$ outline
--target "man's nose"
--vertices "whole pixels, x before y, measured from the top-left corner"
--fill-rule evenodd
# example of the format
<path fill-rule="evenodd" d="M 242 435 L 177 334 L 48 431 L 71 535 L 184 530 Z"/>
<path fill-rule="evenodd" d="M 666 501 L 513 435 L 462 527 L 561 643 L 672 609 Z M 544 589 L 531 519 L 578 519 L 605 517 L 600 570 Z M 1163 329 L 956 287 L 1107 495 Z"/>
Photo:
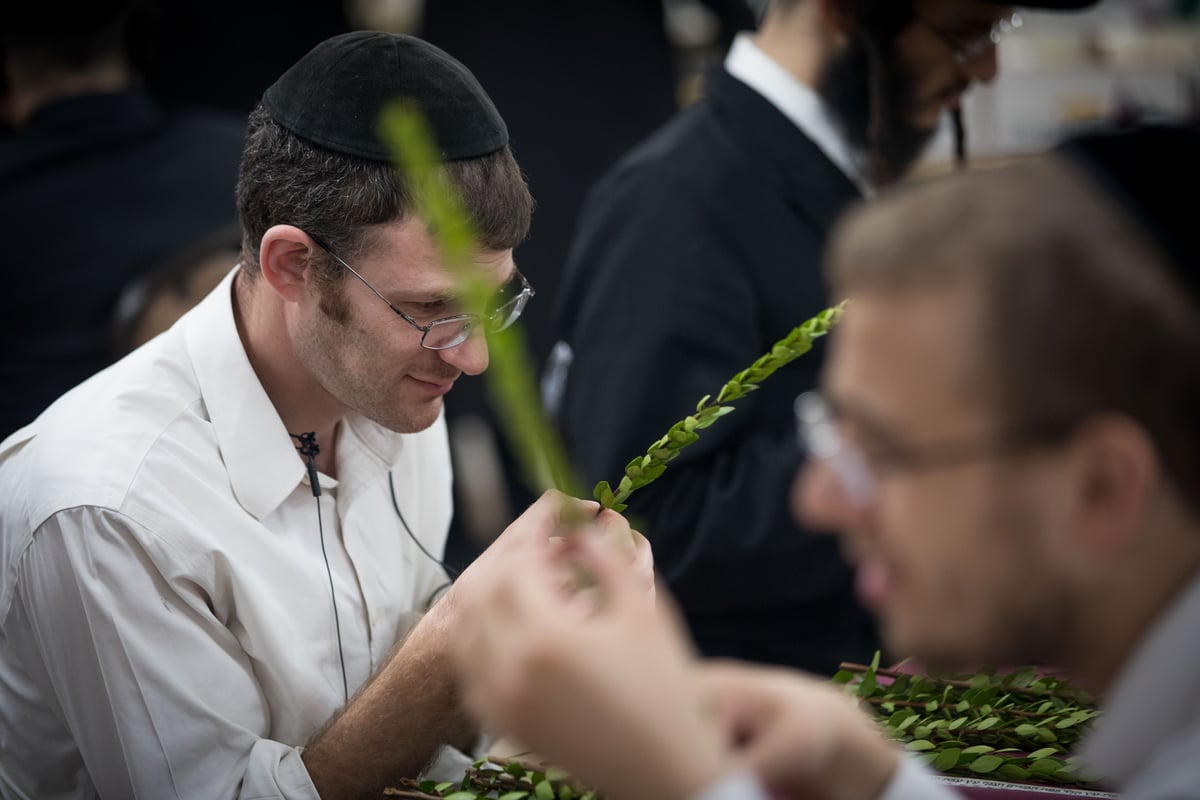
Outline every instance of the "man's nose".
<path fill-rule="evenodd" d="M 873 498 L 852 498 L 834 468 L 822 458 L 811 459 L 798 471 L 791 490 L 791 508 L 795 521 L 807 530 L 838 532 L 852 528 L 861 523 L 869 513 Z"/>
<path fill-rule="evenodd" d="M 471 333 L 467 340 L 456 346 L 438 352 L 443 361 L 457 368 L 463 373 L 470 375 L 477 375 L 486 370 L 489 364 L 489 354 L 486 336 L 480 327 L 476 327 Z"/>

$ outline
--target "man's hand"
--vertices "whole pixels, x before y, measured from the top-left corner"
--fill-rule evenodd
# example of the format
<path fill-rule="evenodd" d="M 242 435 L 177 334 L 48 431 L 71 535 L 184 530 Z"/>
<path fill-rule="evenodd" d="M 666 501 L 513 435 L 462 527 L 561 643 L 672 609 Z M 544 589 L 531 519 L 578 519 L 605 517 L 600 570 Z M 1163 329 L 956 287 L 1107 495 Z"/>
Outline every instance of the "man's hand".
<path fill-rule="evenodd" d="M 791 670 L 757 667 L 729 662 L 711 662 L 701 668 L 700 685 L 719 711 L 731 743 L 737 748 L 739 761 L 757 774 L 777 797 L 819 800 L 874 800 L 880 796 L 899 764 L 899 751 L 885 742 L 879 729 L 853 705 L 852 700 L 833 687 Z"/>
<path fill-rule="evenodd" d="M 730 756 L 718 718 L 702 703 L 694 657 L 674 616 L 656 607 L 645 576 L 646 557 L 639 548 L 613 547 L 629 533 L 633 541 L 642 541 L 616 514 L 605 512 L 591 529 L 581 529 L 550 546 L 532 537 L 498 555 L 471 594 L 463 596 L 456 659 L 466 687 L 466 702 L 491 727 L 505 732 L 592 785 L 621 800 L 684 800 L 719 779 L 730 767 Z"/>
<path fill-rule="evenodd" d="M 302 758 L 322 797 L 332 798 L 374 796 L 389 782 L 400 776 L 415 776 L 442 743 L 466 750 L 477 737 L 476 721 L 463 709 L 452 664 L 453 643 L 471 635 L 470 626 L 475 616 L 488 608 L 488 587 L 507 576 L 521 581 L 524 554 L 544 558 L 564 549 L 562 536 L 576 524 L 580 529 L 571 535 L 603 543 L 648 604 L 652 596 L 653 570 L 649 544 L 618 515 L 608 511 L 597 516 L 599 505 L 549 491 L 528 509 L 459 578 L 446 596 L 423 617 L 370 682 L 309 744 Z"/>
<path fill-rule="evenodd" d="M 606 540 L 640 586 L 652 595 L 654 590 L 653 559 L 649 543 L 642 534 L 631 529 L 624 517 L 610 510 L 602 510 L 597 502 L 576 499 L 554 490 L 546 492 L 509 526 L 501 534 L 457 579 L 438 609 L 451 617 L 449 624 L 457 626 L 465 608 L 487 607 L 477 596 L 482 592 L 492 592 L 505 570 L 520 569 L 519 563 L 510 556 L 518 551 L 523 559 L 533 553 L 553 553 L 561 550 L 567 537 L 578 536 Z"/>

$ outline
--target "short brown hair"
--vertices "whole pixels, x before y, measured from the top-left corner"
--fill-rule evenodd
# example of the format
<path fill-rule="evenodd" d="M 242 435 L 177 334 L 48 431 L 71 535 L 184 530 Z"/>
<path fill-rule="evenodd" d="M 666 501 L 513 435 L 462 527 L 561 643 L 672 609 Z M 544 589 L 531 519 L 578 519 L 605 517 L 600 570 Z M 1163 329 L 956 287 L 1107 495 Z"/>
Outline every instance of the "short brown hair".
<path fill-rule="evenodd" d="M 389 164 L 336 152 L 314 145 L 282 128 L 260 105 L 250 115 L 237 189 L 237 205 L 242 228 L 242 267 L 252 275 L 258 273 L 261 238 L 275 224 L 291 224 L 321 239 L 342 258 L 353 259 L 373 244 L 365 232 L 373 225 L 403 220 L 412 211 L 412 195 L 403 177 Z M 482 247 L 494 250 L 512 249 L 528 236 L 533 203 L 529 189 L 509 147 L 502 150 L 477 158 L 446 162 L 442 168 L 464 203 Z M 334 285 L 342 275 L 333 259 L 322 259 L 318 281 L 325 286 Z"/>
<path fill-rule="evenodd" d="M 1171 263 L 1148 235 L 1069 163 L 1056 156 L 1037 156 L 997 170 L 975 172 L 900 188 L 843 219 L 831 242 L 827 267 L 837 294 L 879 290 L 896 292 L 962 285 L 974 287 L 982 299 L 981 339 L 990 351 L 980 355 L 978 377 L 996 412 L 1019 423 L 1054 417 L 1080 420 L 1093 413 L 1120 412 L 1137 421 L 1154 441 L 1166 475 L 1194 514 L 1200 515 L 1200 317 L 1200 302 L 1173 276 Z"/>

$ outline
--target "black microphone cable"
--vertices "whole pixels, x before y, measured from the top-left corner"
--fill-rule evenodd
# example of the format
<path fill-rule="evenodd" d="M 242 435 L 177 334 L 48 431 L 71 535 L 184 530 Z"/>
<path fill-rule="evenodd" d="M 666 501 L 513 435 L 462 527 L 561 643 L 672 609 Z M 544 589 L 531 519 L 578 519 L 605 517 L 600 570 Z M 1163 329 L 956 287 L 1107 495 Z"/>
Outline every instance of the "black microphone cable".
<path fill-rule="evenodd" d="M 291 437 L 299 442 L 297 449 L 305 460 L 311 489 L 317 504 L 318 521 L 321 549 L 327 573 L 335 622 L 339 658 L 343 680 L 344 700 L 349 701 L 348 682 L 336 595 L 326 548 L 320 500 L 321 492 L 315 460 L 320 451 L 314 432 L 307 432 L 299 435 L 288 433 Z"/>
<path fill-rule="evenodd" d="M 344 701 L 349 701 L 348 681 L 336 594 L 325 541 L 320 501 L 321 492 L 315 460 L 320 451 L 314 432 L 300 434 L 288 434 L 298 442 L 297 449 L 305 460 L 310 486 L 317 505 L 319 537 L 330 590 L 331 602 L 333 608 L 340 666 L 343 680 Z M 444 570 L 450 581 L 437 587 L 426 602 L 426 607 L 444 589 L 450 586 L 462 572 L 433 555 L 415 535 L 406 520 L 398 504 L 392 471 L 388 470 L 388 478 L 391 501 L 396 514 L 408 536 L 425 556 Z"/>
<path fill-rule="evenodd" d="M 461 570 L 455 568 L 434 556 L 420 541 L 413 533 L 399 507 L 395 489 L 392 471 L 389 470 L 388 475 L 389 486 L 393 507 L 407 534 L 425 556 L 434 563 L 440 565 L 450 579 L 447 583 L 440 585 L 431 593 L 430 597 L 426 602 L 426 607 L 430 606 L 432 601 L 443 589 L 447 588 L 460 576 Z"/>

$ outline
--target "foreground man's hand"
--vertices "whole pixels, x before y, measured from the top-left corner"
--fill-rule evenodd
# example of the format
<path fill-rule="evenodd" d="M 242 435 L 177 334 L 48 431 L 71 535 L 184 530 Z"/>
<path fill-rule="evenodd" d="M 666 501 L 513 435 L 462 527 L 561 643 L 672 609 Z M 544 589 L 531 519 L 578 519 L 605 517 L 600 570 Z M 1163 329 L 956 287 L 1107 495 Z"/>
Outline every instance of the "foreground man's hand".
<path fill-rule="evenodd" d="M 701 791 L 732 767 L 718 718 L 701 701 L 694 657 L 674 617 L 657 608 L 643 572 L 647 559 L 640 549 L 614 546 L 629 529 L 620 516 L 606 511 L 593 526 L 579 530 L 550 547 L 533 541 L 510 551 L 491 566 L 462 608 L 457 664 L 466 689 L 466 701 L 490 729 L 510 735 L 588 783 L 622 800 L 683 800 Z"/>
<path fill-rule="evenodd" d="M 731 662 L 710 662 L 701 668 L 700 684 L 719 712 L 731 743 L 737 748 L 739 761 L 760 776 L 774 797 L 813 800 L 874 800 L 879 797 L 899 765 L 899 752 L 885 741 L 878 727 L 854 705 L 852 700 L 830 685 L 797 672 L 778 668 L 765 668 Z"/>

